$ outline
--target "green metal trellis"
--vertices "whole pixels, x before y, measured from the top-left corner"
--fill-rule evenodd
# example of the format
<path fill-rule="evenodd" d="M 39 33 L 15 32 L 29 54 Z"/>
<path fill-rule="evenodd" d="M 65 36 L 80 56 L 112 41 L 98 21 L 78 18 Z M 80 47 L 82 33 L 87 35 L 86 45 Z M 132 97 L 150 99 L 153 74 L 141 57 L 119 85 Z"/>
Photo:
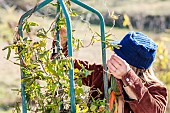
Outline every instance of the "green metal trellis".
<path fill-rule="evenodd" d="M 102 61 L 104 70 L 108 70 L 107 69 L 106 62 L 106 58 L 105 41 L 105 23 L 103 17 L 100 12 L 93 8 L 78 0 L 70 0 L 74 3 L 94 13 L 99 17 L 100 21 L 101 36 L 102 52 Z M 64 0 L 60 0 L 56 1 L 60 3 L 61 4 L 57 6 L 57 12 L 61 11 L 60 10 L 60 5 L 62 9 L 66 19 L 67 32 L 68 44 L 68 56 L 71 57 L 73 56 L 72 43 L 72 31 L 71 20 L 69 14 L 65 5 Z M 23 24 L 24 20 L 28 17 L 33 13 L 37 11 L 48 4 L 54 0 L 45 0 L 39 4 L 34 8 L 30 10 L 23 15 L 21 17 L 19 21 L 18 32 L 19 30 L 19 34 L 23 39 Z M 75 105 L 75 99 L 74 82 L 74 68 L 69 70 L 70 83 L 70 87 L 71 107 L 71 112 L 74 113 L 76 112 Z M 21 83 L 22 101 L 22 111 L 23 113 L 27 113 L 27 105 L 26 98 L 25 87 L 25 83 L 23 82 Z M 108 95 L 108 76 L 106 72 L 104 71 L 103 72 L 104 89 L 104 93 L 106 100 L 107 104 L 109 102 Z M 21 72 L 21 78 L 22 80 L 25 76 L 23 72 Z M 56 36 L 56 39 L 59 40 L 59 31 Z M 73 61 L 71 60 L 72 67 L 74 67 Z M 56 45 L 58 45 L 57 43 Z M 58 19 L 57 20 L 58 22 Z"/>

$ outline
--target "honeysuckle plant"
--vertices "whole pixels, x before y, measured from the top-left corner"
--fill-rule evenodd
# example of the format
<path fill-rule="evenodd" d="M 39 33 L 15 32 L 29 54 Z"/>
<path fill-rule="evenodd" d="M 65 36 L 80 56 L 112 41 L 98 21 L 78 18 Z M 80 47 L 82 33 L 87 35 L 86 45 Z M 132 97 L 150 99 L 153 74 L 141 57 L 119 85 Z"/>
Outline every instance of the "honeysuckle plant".
<path fill-rule="evenodd" d="M 53 22 L 49 23 L 50 27 L 46 30 L 45 28 L 39 26 L 39 24 L 35 22 L 28 20 L 31 16 L 23 22 L 23 30 L 24 34 L 28 34 L 32 32 L 36 34 L 31 37 L 33 38 L 28 37 L 31 35 L 27 35 L 21 38 L 16 30 L 15 40 L 13 44 L 7 46 L 2 50 L 8 50 L 6 59 L 12 62 L 20 67 L 25 76 L 20 80 L 25 84 L 25 88 L 27 105 L 27 110 L 33 112 L 38 113 L 36 112 L 49 113 L 70 112 L 70 95 L 69 74 L 69 69 L 73 68 L 71 65 L 70 60 L 75 58 L 66 57 L 61 51 L 57 51 L 57 57 L 51 60 L 51 56 L 54 48 L 55 47 L 47 48 L 47 42 L 53 40 L 54 34 L 58 31 L 64 26 L 66 26 L 66 21 L 63 15 L 61 10 L 57 16 Z M 76 112 L 79 113 L 91 112 L 94 113 L 99 112 L 103 113 L 107 113 L 110 111 L 106 108 L 107 104 L 105 99 L 101 100 L 97 99 L 97 100 L 87 95 L 91 92 L 87 89 L 89 88 L 84 88 L 82 82 L 82 78 L 89 76 L 92 71 L 86 70 L 81 63 L 82 68 L 81 70 L 77 69 L 78 68 L 74 69 L 75 93 L 76 105 Z M 73 40 L 72 44 L 75 50 L 79 50 L 79 48 L 84 47 L 82 40 L 78 39 L 73 35 Z M 114 44 L 114 46 L 109 42 L 114 41 L 108 38 L 113 35 L 106 32 L 106 41 L 103 43 L 106 43 L 106 48 L 113 50 L 113 47 L 120 47 Z M 93 31 L 93 35 L 90 42 L 89 46 L 96 42 L 101 41 L 99 33 Z M 76 12 L 71 10 L 71 5 L 69 0 L 65 2 L 68 8 L 70 16 L 78 16 L 80 12 Z M 19 100 L 16 104 L 15 109 L 16 112 L 21 112 L 20 107 L 21 103 Z M 11 52 L 14 52 L 15 54 L 14 58 L 17 60 L 13 61 L 10 60 Z M 100 95 L 102 93 L 100 90 L 96 89 Z M 60 16 L 59 20 L 56 23 L 56 18 Z M 56 7 L 57 3 L 50 3 Z M 21 94 L 21 89 L 18 89 L 19 94 Z M 55 27 L 51 26 L 55 25 Z"/>

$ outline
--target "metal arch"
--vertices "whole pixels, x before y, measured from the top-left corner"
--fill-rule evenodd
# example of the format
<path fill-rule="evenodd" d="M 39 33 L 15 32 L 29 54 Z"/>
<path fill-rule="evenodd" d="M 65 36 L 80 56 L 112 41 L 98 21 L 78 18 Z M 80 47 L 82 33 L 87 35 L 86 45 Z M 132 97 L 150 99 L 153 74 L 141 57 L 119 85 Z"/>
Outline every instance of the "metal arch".
<path fill-rule="evenodd" d="M 70 90 L 71 104 L 71 112 L 74 113 L 76 112 L 75 105 L 75 97 L 74 82 L 74 65 L 72 57 L 73 56 L 72 41 L 72 32 L 71 19 L 68 12 L 64 2 L 63 0 L 59 0 L 61 6 L 66 19 L 67 32 L 68 44 L 68 56 L 71 57 L 71 62 L 72 68 L 70 69 L 69 70 L 70 86 Z"/>
<path fill-rule="evenodd" d="M 102 59 L 104 70 L 107 70 L 106 62 L 106 58 L 105 41 L 105 25 L 103 17 L 100 12 L 93 8 L 83 3 L 78 0 L 71 0 L 71 1 L 80 6 L 94 13 L 98 16 L 100 20 L 101 33 L 102 55 Z M 63 1 L 65 0 L 58 0 L 60 3 L 63 11 L 66 18 L 67 29 L 68 39 L 68 54 L 71 58 L 73 53 L 72 48 L 72 33 L 71 20 L 69 14 Z M 53 1 L 54 0 L 44 0 L 43 2 L 38 5 L 34 8 L 30 10 L 23 15 L 21 17 L 19 21 L 18 32 L 19 30 L 19 34 L 23 39 L 23 23 L 25 19 L 26 18 L 46 5 Z M 72 69 L 69 70 L 70 80 L 70 86 L 71 104 L 71 112 L 74 113 L 76 112 L 75 105 L 75 99 L 74 82 L 74 70 Z M 27 107 L 25 89 L 25 83 L 23 82 L 21 83 L 22 99 L 22 109 L 23 113 L 27 113 Z M 106 97 L 106 102 L 108 102 L 108 76 L 106 72 L 104 71 L 103 71 L 104 89 L 105 99 Z M 21 79 L 25 77 L 24 73 L 21 70 Z M 74 65 L 72 59 L 71 62 L 72 66 L 74 69 Z M 58 36 L 57 39 L 59 38 Z"/>

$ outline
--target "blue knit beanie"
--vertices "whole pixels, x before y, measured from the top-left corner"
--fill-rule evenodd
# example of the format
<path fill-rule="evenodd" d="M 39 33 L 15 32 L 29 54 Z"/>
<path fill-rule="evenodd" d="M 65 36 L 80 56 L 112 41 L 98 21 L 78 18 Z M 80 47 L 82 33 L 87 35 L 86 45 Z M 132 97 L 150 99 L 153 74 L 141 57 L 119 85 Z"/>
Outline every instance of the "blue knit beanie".
<path fill-rule="evenodd" d="M 158 47 L 156 43 L 147 36 L 140 32 L 132 32 L 134 31 L 130 32 L 123 38 L 119 44 L 120 45 L 121 45 L 120 49 L 118 49 L 114 48 L 114 52 L 123 59 L 129 64 L 140 69 L 148 69 L 152 64 L 154 60 L 156 55 L 157 47 Z"/>

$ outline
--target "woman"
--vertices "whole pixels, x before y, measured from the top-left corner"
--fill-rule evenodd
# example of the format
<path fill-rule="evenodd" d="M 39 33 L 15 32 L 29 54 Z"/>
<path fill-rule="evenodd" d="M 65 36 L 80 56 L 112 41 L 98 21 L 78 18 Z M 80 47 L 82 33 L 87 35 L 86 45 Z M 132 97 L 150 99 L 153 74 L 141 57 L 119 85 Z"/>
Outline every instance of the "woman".
<path fill-rule="evenodd" d="M 107 61 L 107 65 L 110 72 L 114 77 L 118 79 L 118 84 L 120 89 L 122 93 L 123 101 L 125 102 L 124 107 L 124 113 L 130 113 L 128 112 L 132 111 L 135 113 L 164 113 L 166 109 L 167 101 L 167 90 L 165 86 L 156 78 L 151 67 L 156 55 L 157 45 L 150 39 L 145 35 L 143 33 L 137 32 L 130 32 L 121 40 L 120 45 L 122 45 L 121 49 L 116 49 L 113 51 L 117 54 L 112 55 L 111 58 Z"/>
<path fill-rule="evenodd" d="M 166 109 L 167 101 L 167 90 L 165 86 L 156 78 L 152 69 L 152 64 L 155 59 L 156 54 L 157 46 L 149 37 L 140 32 L 129 32 L 121 41 L 119 44 L 122 47 L 119 49 L 114 48 L 114 53 L 112 54 L 110 58 L 107 62 L 107 65 L 109 70 L 110 76 L 114 76 L 116 79 L 117 83 L 119 87 L 120 93 L 118 108 L 118 113 L 164 113 Z M 83 84 L 91 87 L 91 90 L 94 90 L 92 94 L 91 95 L 98 98 L 103 98 L 103 94 L 99 95 L 96 91 L 95 93 L 96 88 L 98 88 L 103 92 L 104 90 L 103 77 L 103 66 L 101 65 L 94 64 L 90 64 L 86 61 L 74 60 L 74 68 L 82 69 L 81 68 L 80 64 L 82 64 L 87 70 L 93 70 L 93 72 L 87 78 L 83 78 Z M 63 52 L 67 55 L 67 41 L 65 37 L 66 37 L 66 31 L 63 27 L 60 32 L 61 44 L 63 48 Z"/>

